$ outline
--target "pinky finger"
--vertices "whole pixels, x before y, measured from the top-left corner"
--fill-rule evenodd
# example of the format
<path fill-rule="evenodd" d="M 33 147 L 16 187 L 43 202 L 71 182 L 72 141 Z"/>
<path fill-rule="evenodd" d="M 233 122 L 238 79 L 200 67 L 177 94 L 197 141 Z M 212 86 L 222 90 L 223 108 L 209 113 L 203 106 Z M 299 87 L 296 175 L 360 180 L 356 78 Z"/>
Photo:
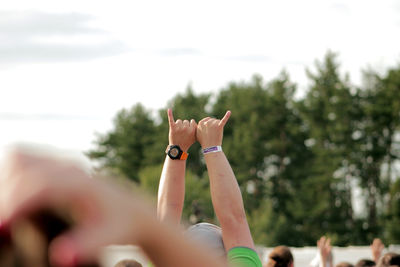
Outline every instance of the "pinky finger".
<path fill-rule="evenodd" d="M 225 125 L 229 119 L 231 114 L 231 112 L 229 109 L 225 114 L 223 118 L 221 119 L 220 124 L 220 125 L 225 126 Z"/>

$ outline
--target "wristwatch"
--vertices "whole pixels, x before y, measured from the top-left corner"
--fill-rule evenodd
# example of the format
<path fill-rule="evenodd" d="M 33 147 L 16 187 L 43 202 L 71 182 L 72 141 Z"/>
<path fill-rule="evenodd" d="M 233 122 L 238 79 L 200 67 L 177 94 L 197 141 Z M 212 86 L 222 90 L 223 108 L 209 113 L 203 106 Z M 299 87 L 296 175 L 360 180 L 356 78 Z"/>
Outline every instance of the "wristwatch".
<path fill-rule="evenodd" d="M 166 152 L 166 153 L 171 159 L 176 160 L 186 160 L 188 156 L 188 153 L 184 152 L 178 145 L 171 145 L 167 147 Z"/>

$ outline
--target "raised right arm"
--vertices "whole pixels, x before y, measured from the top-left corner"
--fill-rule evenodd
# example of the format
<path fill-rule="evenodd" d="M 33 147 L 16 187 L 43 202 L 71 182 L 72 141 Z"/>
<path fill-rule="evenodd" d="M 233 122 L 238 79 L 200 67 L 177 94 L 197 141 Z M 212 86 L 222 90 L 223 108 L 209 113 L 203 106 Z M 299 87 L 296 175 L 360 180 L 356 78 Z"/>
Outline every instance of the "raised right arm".
<path fill-rule="evenodd" d="M 375 263 L 378 264 L 380 257 L 381 259 L 382 252 L 384 248 L 384 244 L 382 242 L 379 238 L 375 238 L 370 246 L 372 255 L 372 258 Z"/>
<path fill-rule="evenodd" d="M 249 227 L 246 217 L 243 201 L 240 189 L 233 171 L 223 151 L 213 153 L 208 153 L 204 155 L 209 175 L 212 201 L 216 215 L 221 225 L 224 244 L 227 251 L 235 247 L 246 247 L 254 250 L 255 248 Z M 229 110 L 221 120 L 207 117 L 201 120 L 198 125 L 197 132 L 197 138 L 203 149 L 222 145 L 223 133 L 223 129 L 231 114 Z"/>
<path fill-rule="evenodd" d="M 332 247 L 330 243 L 330 238 L 325 238 L 327 237 L 323 236 L 317 241 L 317 246 L 319 250 L 320 256 L 320 267 L 333 267 Z"/>
<path fill-rule="evenodd" d="M 174 224 L 180 224 L 183 207 L 185 191 L 185 178 L 186 160 L 173 160 L 168 156 L 166 156 L 159 184 L 158 195 L 157 215 L 160 221 L 164 222 L 168 221 Z M 197 126 L 196 122 L 192 119 L 191 121 L 179 119 L 175 121 L 173 115 L 172 110 L 168 108 L 169 134 L 169 145 L 179 145 L 184 152 L 187 152 L 190 146 L 194 143 L 196 139 L 195 135 Z"/>

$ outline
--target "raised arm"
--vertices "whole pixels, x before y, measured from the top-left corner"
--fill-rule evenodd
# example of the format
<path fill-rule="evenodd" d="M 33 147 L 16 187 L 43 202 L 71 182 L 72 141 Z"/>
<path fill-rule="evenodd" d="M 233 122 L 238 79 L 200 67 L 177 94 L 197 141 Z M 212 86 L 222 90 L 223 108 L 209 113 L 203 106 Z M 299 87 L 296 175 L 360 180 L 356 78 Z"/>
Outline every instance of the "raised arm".
<path fill-rule="evenodd" d="M 375 263 L 378 264 L 380 257 L 381 259 L 382 252 L 384 248 L 384 244 L 382 242 L 379 238 L 375 238 L 370 246 L 371 250 L 372 258 Z"/>
<path fill-rule="evenodd" d="M 210 257 L 205 249 L 199 247 L 195 244 L 184 239 L 182 233 L 176 226 L 159 222 L 155 215 L 155 211 L 140 197 L 134 196 L 123 188 L 91 177 L 77 167 L 68 163 L 50 158 L 34 156 L 19 153 L 9 158 L 6 168 L 0 172 L 0 230 L 4 230 L 35 213 L 44 209 L 50 209 L 69 214 L 74 218 L 71 229 L 57 237 L 51 242 L 49 250 L 51 263 L 57 266 L 75 266 L 79 263 L 94 262 L 104 246 L 114 244 L 136 244 L 142 248 L 156 266 L 177 267 L 202 267 L 206 266 L 215 267 L 226 266 Z"/>
<path fill-rule="evenodd" d="M 173 159 L 167 155 L 164 164 L 160 180 L 158 192 L 158 199 L 157 214 L 160 221 L 168 221 L 176 224 L 180 223 L 184 200 L 185 188 L 185 176 L 186 160 L 185 153 L 177 159 Z M 191 145 L 196 141 L 196 137 L 195 137 L 197 125 L 193 118 L 191 121 L 179 119 L 175 121 L 173 115 L 172 110 L 168 108 L 169 134 L 169 144 L 168 149 L 173 145 L 178 145 L 183 152 L 186 153 Z"/>
<path fill-rule="evenodd" d="M 323 236 L 317 241 L 317 246 L 319 250 L 320 256 L 320 267 L 333 267 L 332 247 L 330 243 L 330 238 L 325 238 L 327 237 Z"/>
<path fill-rule="evenodd" d="M 221 120 L 207 117 L 201 120 L 198 124 L 196 135 L 202 147 L 203 151 L 209 149 L 211 152 L 204 154 L 209 176 L 212 201 L 216 215 L 221 225 L 224 244 L 227 251 L 235 247 L 246 247 L 254 249 L 254 245 L 247 221 L 240 189 L 232 169 L 223 151 L 218 151 L 222 143 L 224 127 L 232 113 L 229 110 Z"/>

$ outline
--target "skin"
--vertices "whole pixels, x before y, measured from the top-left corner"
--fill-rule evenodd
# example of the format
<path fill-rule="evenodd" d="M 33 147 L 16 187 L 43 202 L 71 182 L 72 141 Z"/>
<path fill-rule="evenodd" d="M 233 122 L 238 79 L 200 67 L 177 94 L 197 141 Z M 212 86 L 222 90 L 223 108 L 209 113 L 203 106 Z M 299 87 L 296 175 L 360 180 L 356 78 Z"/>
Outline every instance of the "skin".
<path fill-rule="evenodd" d="M 214 209 L 222 228 L 223 238 L 224 244 L 227 251 L 233 247 L 242 246 L 254 249 L 254 245 L 249 228 L 246 217 L 241 194 L 237 181 L 228 161 L 223 152 L 205 154 L 205 159 L 210 180 L 210 188 Z M 222 145 L 224 127 L 229 119 L 231 112 L 228 110 L 222 120 L 208 117 L 203 119 L 196 125 L 195 121 L 191 119 L 190 123 L 180 120 L 175 121 L 171 110 L 168 110 L 169 126 L 169 144 L 177 144 L 186 149 L 187 149 L 197 140 L 201 145 L 203 149 L 212 146 Z M 160 181 L 158 197 L 158 216 L 161 221 L 171 221 L 176 224 L 180 223 L 183 205 L 185 190 L 185 183 L 184 179 L 185 171 L 185 161 L 172 160 L 166 157 Z"/>
<path fill-rule="evenodd" d="M 331 267 L 333 266 L 332 257 L 331 251 L 332 249 L 330 242 L 330 238 L 325 238 L 327 237 L 323 236 L 317 241 L 317 246 L 319 250 L 321 258 L 321 261 L 322 267 L 326 267 L 327 265 L 327 263 L 329 263 Z"/>
<path fill-rule="evenodd" d="M 185 191 L 185 180 L 186 160 L 173 160 L 166 156 L 160 180 L 158 194 L 157 217 L 163 222 L 170 222 L 176 225 L 180 224 L 183 207 Z M 190 147 L 196 140 L 196 133 L 197 125 L 194 120 L 183 120 L 179 119 L 175 121 L 171 108 L 167 112 L 169 124 L 169 145 L 179 145 L 184 152 L 187 152 Z"/>
<path fill-rule="evenodd" d="M 373 260 L 376 263 L 378 263 L 380 258 L 382 254 L 383 248 L 384 250 L 384 245 L 380 239 L 379 238 L 375 238 L 370 246 Z"/>
<path fill-rule="evenodd" d="M 68 162 L 48 157 L 32 155 L 20 151 L 8 155 L 0 172 L 0 211 L 1 231 L 29 215 L 45 208 L 65 211 L 73 216 L 74 222 L 71 230 L 55 238 L 50 245 L 49 251 L 51 263 L 57 266 L 73 266 L 79 263 L 95 262 L 103 247 L 112 244 L 134 244 L 140 246 L 156 266 L 190 266 L 201 267 L 205 266 L 220 267 L 226 265 L 211 258 L 206 250 L 183 238 L 180 230 L 169 224 L 159 222 L 152 207 L 145 202 L 142 197 L 134 196 L 123 188 L 96 178 L 90 177 L 78 167 Z"/>
<path fill-rule="evenodd" d="M 213 153 L 204 154 L 210 181 L 210 188 L 212 200 L 215 212 L 221 226 L 224 244 L 227 251 L 234 247 L 242 246 L 254 249 L 254 244 L 247 221 L 240 189 L 233 171 L 223 151 Z M 227 111 L 223 118 L 219 119 L 207 117 L 199 121 L 196 133 L 196 136 L 203 149 L 213 146 L 221 146 L 222 144 L 224 127 L 230 118 L 231 112 Z"/>

